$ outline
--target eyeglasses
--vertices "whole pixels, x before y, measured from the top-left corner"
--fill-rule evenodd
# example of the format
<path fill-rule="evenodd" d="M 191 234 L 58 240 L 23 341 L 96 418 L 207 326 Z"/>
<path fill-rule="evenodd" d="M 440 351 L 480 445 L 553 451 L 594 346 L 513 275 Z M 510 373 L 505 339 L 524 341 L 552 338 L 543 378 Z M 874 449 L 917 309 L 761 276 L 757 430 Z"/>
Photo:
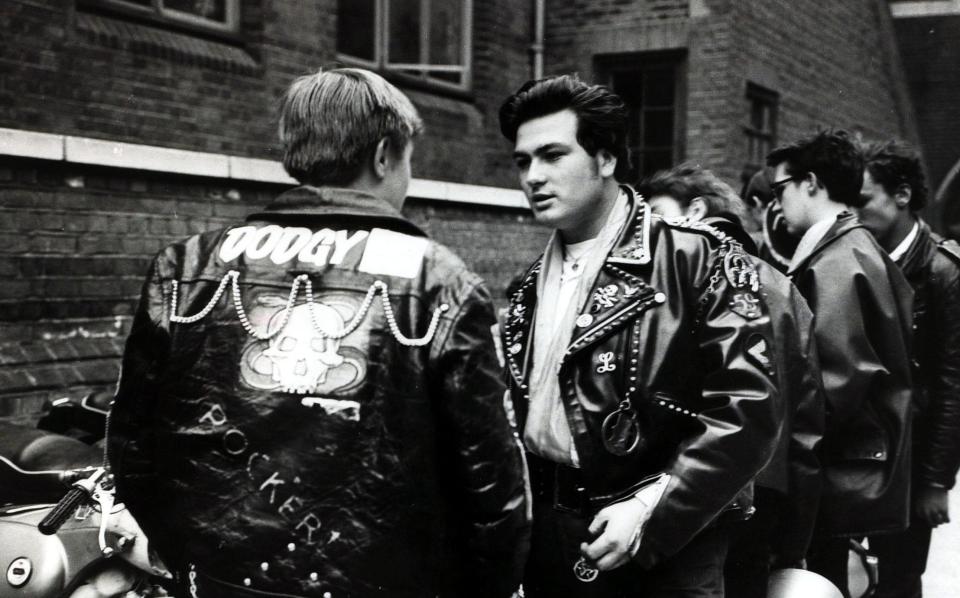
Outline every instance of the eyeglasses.
<path fill-rule="evenodd" d="M 803 178 L 795 175 L 770 183 L 770 188 L 773 195 L 777 200 L 781 199 L 782 192 L 785 186 L 790 182 L 799 180 Z"/>

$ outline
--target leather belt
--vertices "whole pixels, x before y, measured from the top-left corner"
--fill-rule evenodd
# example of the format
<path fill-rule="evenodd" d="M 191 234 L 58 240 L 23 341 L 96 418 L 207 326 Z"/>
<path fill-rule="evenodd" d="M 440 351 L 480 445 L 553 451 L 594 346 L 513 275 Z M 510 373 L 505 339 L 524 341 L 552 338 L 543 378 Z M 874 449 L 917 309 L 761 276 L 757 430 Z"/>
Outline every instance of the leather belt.
<path fill-rule="evenodd" d="M 590 506 L 583 477 L 583 473 L 580 469 L 553 462 L 528 452 L 526 456 L 530 473 L 531 489 L 535 501 L 548 503 L 556 509 L 586 515 L 591 513 Z"/>

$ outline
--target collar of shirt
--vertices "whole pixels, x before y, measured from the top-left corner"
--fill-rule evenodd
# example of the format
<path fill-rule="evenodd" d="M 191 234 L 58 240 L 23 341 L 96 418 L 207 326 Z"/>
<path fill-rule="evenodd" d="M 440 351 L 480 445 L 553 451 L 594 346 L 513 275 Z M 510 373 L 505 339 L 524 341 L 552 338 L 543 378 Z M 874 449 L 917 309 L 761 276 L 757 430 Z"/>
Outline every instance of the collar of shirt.
<path fill-rule="evenodd" d="M 805 233 L 801 239 L 796 249 L 789 265 L 788 272 L 792 273 L 813 251 L 822 238 L 826 235 L 830 228 L 836 220 L 836 217 L 832 215 L 819 221 L 810 227 Z"/>
<path fill-rule="evenodd" d="M 915 221 L 911 230 L 908 234 L 893 250 L 889 252 L 890 258 L 895 262 L 899 262 L 915 239 L 919 231 L 919 223 Z"/>

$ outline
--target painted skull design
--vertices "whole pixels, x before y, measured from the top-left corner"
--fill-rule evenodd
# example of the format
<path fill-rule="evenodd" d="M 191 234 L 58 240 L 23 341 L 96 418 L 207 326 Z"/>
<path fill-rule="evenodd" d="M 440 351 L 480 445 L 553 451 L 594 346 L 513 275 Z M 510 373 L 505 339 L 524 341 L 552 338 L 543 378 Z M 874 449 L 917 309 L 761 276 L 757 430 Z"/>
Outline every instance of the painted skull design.
<path fill-rule="evenodd" d="M 325 304 L 317 302 L 313 305 L 314 315 L 310 314 L 311 304 L 302 304 L 294 307 L 284 329 L 269 341 L 269 347 L 261 354 L 270 359 L 272 366 L 271 378 L 286 392 L 297 393 L 313 393 L 318 386 L 326 381 L 328 371 L 343 364 L 345 358 L 339 353 L 340 341 L 326 336 L 341 334 L 346 323 L 336 310 Z"/>

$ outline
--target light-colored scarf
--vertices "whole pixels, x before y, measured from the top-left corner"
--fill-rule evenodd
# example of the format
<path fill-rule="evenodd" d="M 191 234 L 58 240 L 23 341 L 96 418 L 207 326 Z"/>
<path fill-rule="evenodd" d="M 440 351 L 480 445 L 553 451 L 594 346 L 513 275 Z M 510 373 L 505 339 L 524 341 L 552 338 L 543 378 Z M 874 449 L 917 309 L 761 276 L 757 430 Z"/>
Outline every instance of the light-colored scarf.
<path fill-rule="evenodd" d="M 579 462 L 561 397 L 558 374 L 563 357 L 573 335 L 575 320 L 585 307 L 596 279 L 608 255 L 619 237 L 628 215 L 630 206 L 626 193 L 621 190 L 603 228 L 583 260 L 582 271 L 572 298 L 562 312 L 557 311 L 557 296 L 560 288 L 564 251 L 563 244 L 557 231 L 552 235 L 545 252 L 537 289 L 537 304 L 533 334 L 533 352 L 530 378 L 530 403 L 524 431 L 524 441 L 528 450 L 551 461 L 577 467 Z"/>

